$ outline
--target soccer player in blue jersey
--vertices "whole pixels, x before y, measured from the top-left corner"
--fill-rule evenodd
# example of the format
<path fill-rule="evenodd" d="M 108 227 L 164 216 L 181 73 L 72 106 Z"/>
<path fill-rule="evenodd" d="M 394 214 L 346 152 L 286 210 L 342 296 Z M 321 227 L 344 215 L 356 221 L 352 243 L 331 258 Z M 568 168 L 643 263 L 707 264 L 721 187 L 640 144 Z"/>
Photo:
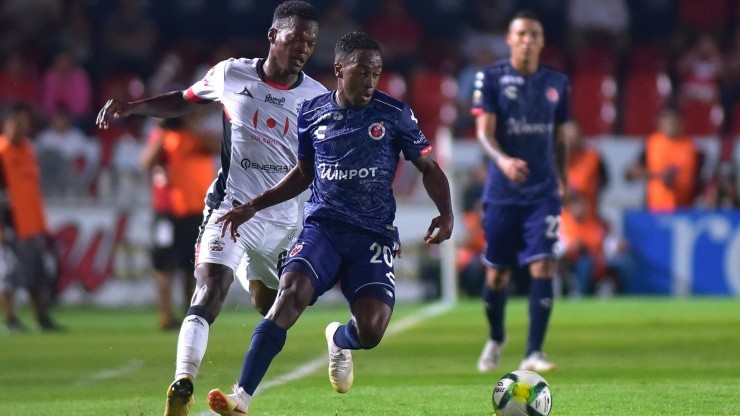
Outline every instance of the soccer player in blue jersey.
<path fill-rule="evenodd" d="M 272 361 L 284 345 L 287 331 L 309 305 L 338 282 L 353 315 L 345 325 L 335 322 L 328 325 L 325 332 L 329 349 L 329 378 L 334 389 L 341 393 L 348 391 L 353 382 L 352 350 L 373 348 L 380 343 L 391 317 L 395 300 L 394 270 L 393 263 L 399 248 L 398 229 L 393 225 L 396 206 L 391 187 L 401 153 L 422 172 L 423 184 L 439 213 L 431 222 L 424 239 L 427 244 L 438 244 L 452 236 L 453 217 L 448 179 L 432 156 L 430 144 L 419 129 L 411 109 L 405 104 L 376 89 L 383 63 L 379 46 L 368 34 L 354 31 L 343 36 L 336 45 L 334 69 L 338 88 L 304 103 L 298 114 L 298 163 L 280 183 L 245 204 L 233 208 L 219 219 L 223 224 L 222 233 L 236 239 L 237 227 L 263 209 L 294 197 L 311 186 L 312 194 L 305 206 L 303 230 L 291 249 L 282 269 L 278 295 L 273 307 L 255 329 L 251 345 L 245 357 L 240 378 L 231 395 L 216 389 L 209 392 L 208 401 L 212 410 L 222 415 L 245 415 L 253 394 Z"/>
<path fill-rule="evenodd" d="M 539 64 L 539 56 L 544 44 L 542 24 L 534 14 L 524 10 L 513 18 L 508 28 L 507 42 L 511 50 L 510 58 L 498 62 L 478 73 L 473 99 L 477 137 L 483 149 L 490 159 L 488 176 L 482 197 L 484 209 L 483 225 L 487 244 L 483 257 L 487 269 L 483 297 L 491 333 L 478 362 L 479 371 L 486 372 L 496 369 L 505 339 L 504 315 L 510 271 L 516 264 L 527 266 L 532 278 L 529 296 L 529 330 L 526 353 L 519 368 L 540 372 L 548 371 L 555 368 L 542 351 L 543 344 L 553 303 L 553 278 L 556 266 L 552 250 L 557 238 L 562 198 L 566 191 L 566 149 L 563 138 L 563 127 L 569 118 L 569 82 L 566 75 Z"/>

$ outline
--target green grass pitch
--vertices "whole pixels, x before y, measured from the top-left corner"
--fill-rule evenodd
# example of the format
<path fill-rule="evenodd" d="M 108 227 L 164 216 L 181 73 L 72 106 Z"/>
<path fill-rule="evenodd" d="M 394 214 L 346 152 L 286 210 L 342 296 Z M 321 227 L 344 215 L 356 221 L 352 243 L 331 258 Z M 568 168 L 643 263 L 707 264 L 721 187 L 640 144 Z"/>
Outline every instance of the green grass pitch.
<path fill-rule="evenodd" d="M 561 368 L 544 375 L 552 388 L 554 416 L 619 415 L 740 415 L 740 300 L 727 298 L 674 299 L 660 298 L 619 298 L 608 300 L 561 300 L 556 303 L 545 350 Z M 308 375 L 289 380 L 279 378 L 325 357 L 324 326 L 331 321 L 349 318 L 345 306 L 318 306 L 309 309 L 289 333 L 287 344 L 264 379 L 269 386 L 257 395 L 250 409 L 250 415 L 396 415 L 492 415 L 491 392 L 498 377 L 516 368 L 523 355 L 527 318 L 525 299 L 511 299 L 507 311 L 508 342 L 500 371 L 490 374 L 477 374 L 476 360 L 487 334 L 481 303 L 467 299 L 437 314 L 427 314 L 430 305 L 398 305 L 388 336 L 375 350 L 355 352 L 355 384 L 349 393 L 341 395 L 331 391 L 324 361 Z M 154 309 L 124 309 L 59 308 L 55 316 L 68 330 L 60 334 L 31 333 L 0 337 L 0 415 L 162 415 L 165 391 L 173 376 L 177 333 L 157 331 Z M 210 388 L 230 389 L 236 379 L 258 315 L 247 307 L 232 307 L 225 310 L 211 329 L 209 347 L 196 384 L 196 401 L 191 415 L 208 415 L 205 397 Z M 24 308 L 21 317 L 30 324 L 30 314 Z"/>

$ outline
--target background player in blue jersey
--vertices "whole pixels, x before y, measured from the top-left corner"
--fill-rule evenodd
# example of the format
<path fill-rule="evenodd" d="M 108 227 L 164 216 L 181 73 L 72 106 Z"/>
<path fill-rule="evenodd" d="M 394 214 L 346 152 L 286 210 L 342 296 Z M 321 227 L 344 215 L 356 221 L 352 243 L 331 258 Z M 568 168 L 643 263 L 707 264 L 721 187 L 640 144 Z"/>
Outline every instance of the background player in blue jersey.
<path fill-rule="evenodd" d="M 217 64 L 202 79 L 184 91 L 176 91 L 133 102 L 109 101 L 99 113 L 97 123 L 102 128 L 106 128 L 110 119 L 132 115 L 142 115 L 165 118 L 180 116 L 192 110 L 197 103 L 220 102 L 224 111 L 224 135 L 221 154 L 221 169 L 206 197 L 206 209 L 198 240 L 195 269 L 196 287 L 179 334 L 174 380 L 168 389 L 164 416 L 183 416 L 189 414 L 194 392 L 194 382 L 206 352 L 210 327 L 218 316 L 241 260 L 248 260 L 247 273 L 241 284 L 248 285 L 254 306 L 263 314 L 267 313 L 276 296 L 278 283 L 278 265 L 296 233 L 296 224 L 299 217 L 297 200 L 262 212 L 260 217 L 242 227 L 239 241 L 224 241 L 214 220 L 232 206 L 250 199 L 279 181 L 295 163 L 297 143 L 295 128 L 298 103 L 326 92 L 323 86 L 303 73 L 303 66 L 312 53 L 318 36 L 318 15 L 311 3 L 300 1 L 286 1 L 277 6 L 267 36 L 269 51 L 265 59 L 228 59 Z"/>
<path fill-rule="evenodd" d="M 557 235 L 562 199 L 566 191 L 565 184 L 566 149 L 563 139 L 563 126 L 569 117 L 569 82 L 566 75 L 540 65 L 539 56 L 544 44 L 543 26 L 533 13 L 526 11 L 517 14 L 510 23 L 506 40 L 511 50 L 511 58 L 496 63 L 480 72 L 477 76 L 473 100 L 477 137 L 489 159 L 489 172 L 483 194 L 484 217 L 483 224 L 487 245 L 483 258 L 487 270 L 483 298 L 491 333 L 478 362 L 479 370 L 485 372 L 496 368 L 505 339 L 504 313 L 511 268 L 517 264 L 527 265 L 532 278 L 529 295 L 530 324 L 526 353 L 520 367 L 532 371 L 550 371 L 556 366 L 541 352 L 553 303 L 553 279 L 556 265 L 552 251 Z"/>
<path fill-rule="evenodd" d="M 235 239 L 237 226 L 251 218 L 260 210 L 294 197 L 311 185 L 312 196 L 305 206 L 304 227 L 283 265 L 278 296 L 273 307 L 255 329 L 234 394 L 226 394 L 217 389 L 210 391 L 208 399 L 211 409 L 222 415 L 245 415 L 255 391 L 272 361 L 284 345 L 287 331 L 310 304 L 338 282 L 351 310 L 352 316 L 346 325 L 335 322 L 328 325 L 325 332 L 329 349 L 329 375 L 332 386 L 340 393 L 348 391 L 353 381 L 352 350 L 374 348 L 381 341 L 392 314 L 395 298 L 393 262 L 399 246 L 398 231 L 393 224 L 396 206 L 391 187 L 401 153 L 422 172 L 424 187 L 441 214 L 432 220 L 424 239 L 427 244 L 437 244 L 451 237 L 453 222 L 449 185 L 446 176 L 433 158 L 429 143 L 418 127 L 413 114 L 407 105 L 375 90 L 383 65 L 379 46 L 368 34 L 353 32 L 343 36 L 336 45 L 334 70 L 338 80 L 337 89 L 304 103 L 298 115 L 299 152 L 297 166 L 277 185 L 246 204 L 233 208 L 219 220 L 223 222 L 223 231 Z"/>

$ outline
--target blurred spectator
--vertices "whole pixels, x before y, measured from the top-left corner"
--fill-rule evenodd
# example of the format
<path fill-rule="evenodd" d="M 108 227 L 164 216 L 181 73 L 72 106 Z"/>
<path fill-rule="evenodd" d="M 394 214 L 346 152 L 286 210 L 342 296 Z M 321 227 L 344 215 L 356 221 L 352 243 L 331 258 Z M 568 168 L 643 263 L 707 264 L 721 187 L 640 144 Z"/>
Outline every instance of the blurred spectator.
<path fill-rule="evenodd" d="M 597 150 L 587 146 L 578 122 L 572 121 L 564 125 L 564 133 L 569 152 L 567 173 L 569 190 L 581 196 L 588 207 L 589 215 L 598 216 L 599 210 L 599 201 L 601 192 L 608 183 L 607 172 L 600 154 Z"/>
<path fill-rule="evenodd" d="M 58 330 L 59 328 L 52 320 L 49 314 L 52 298 L 53 276 L 47 267 L 48 263 L 46 258 L 48 237 L 44 208 L 40 186 L 40 175 L 33 148 L 28 138 L 32 121 L 30 107 L 18 103 L 11 110 L 9 114 L 4 120 L 0 142 L 0 224 L 0 244 L 11 243 L 13 254 L 17 260 L 13 271 L 6 268 L 0 277 L 0 302 L 6 328 L 11 332 L 25 331 L 25 327 L 18 318 L 15 311 L 14 298 L 15 291 L 20 288 L 25 288 L 29 294 L 31 306 L 37 322 L 41 330 Z"/>
<path fill-rule="evenodd" d="M 51 65 L 43 75 L 42 94 L 42 101 L 43 109 L 47 118 L 51 118 L 58 109 L 63 109 L 69 115 L 76 126 L 85 129 L 92 128 L 92 101 L 93 89 L 91 81 L 85 69 L 79 65 L 74 56 L 68 50 L 62 50 L 56 54 Z"/>
<path fill-rule="evenodd" d="M 466 1 L 466 18 L 461 41 L 462 57 L 466 60 L 472 60 L 477 51 L 481 48 L 490 48 L 496 57 L 504 57 L 509 55 L 509 47 L 506 41 L 506 36 L 509 18 L 513 15 L 515 5 L 513 0 L 492 1 L 482 0 Z"/>
<path fill-rule="evenodd" d="M 458 72 L 457 79 L 458 92 L 456 102 L 458 110 L 454 126 L 455 130 L 455 137 L 459 138 L 463 137 L 470 138 L 475 138 L 475 131 L 474 118 L 471 113 L 473 92 L 479 71 L 493 63 L 496 57 L 490 47 L 480 47 L 474 54 L 473 59 L 469 62 Z"/>
<path fill-rule="evenodd" d="M 24 57 L 19 51 L 11 51 L 5 58 L 0 76 L 0 106 L 4 107 L 16 103 L 24 103 L 31 106 L 34 112 L 41 109 L 41 89 L 37 71 L 35 66 L 24 58 Z"/>
<path fill-rule="evenodd" d="M 0 2 L 0 21 L 2 25 L 2 30 L 5 34 L 1 47 L 8 48 L 20 48 L 26 50 L 31 49 L 31 52 L 39 52 L 49 46 L 49 42 L 53 41 L 53 36 L 48 35 L 58 27 L 61 19 L 62 0 L 25 0 L 21 1 L 8 1 Z"/>
<path fill-rule="evenodd" d="M 160 126 L 153 130 L 140 159 L 141 167 L 152 174 L 152 197 L 154 211 L 152 259 L 159 303 L 159 324 L 161 329 L 179 329 L 182 319 L 173 315 L 172 300 L 173 283 L 177 272 L 181 272 L 185 314 L 196 283 L 193 278 L 195 249 L 205 204 L 203 199 L 216 173 L 213 157 L 220 149 L 220 140 L 217 135 L 200 133 L 198 126 L 203 110 L 199 110 L 183 117 L 163 120 Z"/>
<path fill-rule="evenodd" d="M 676 17 L 678 10 L 678 0 L 627 0 L 627 5 L 631 16 L 630 33 L 632 42 L 638 44 L 649 42 L 664 42 L 668 40 L 676 27 Z"/>
<path fill-rule="evenodd" d="M 313 77 L 321 79 L 325 76 L 331 80 L 331 85 L 335 84 L 335 80 L 333 68 L 334 56 L 334 48 L 338 39 L 343 35 L 360 29 L 360 23 L 351 17 L 341 0 L 333 0 L 321 14 L 320 25 L 320 33 L 314 51 L 312 59 L 308 61 L 307 66 L 309 66 L 308 70 Z M 313 73 L 315 71 L 320 73 Z"/>
<path fill-rule="evenodd" d="M 93 56 L 93 27 L 86 0 L 70 0 L 65 2 L 63 18 L 61 22 L 61 26 L 58 37 L 54 40 L 59 44 L 55 45 L 57 49 L 67 49 L 77 62 L 87 66 L 92 62 Z"/>
<path fill-rule="evenodd" d="M 681 101 L 694 100 L 705 102 L 713 102 L 718 99 L 719 85 L 724 69 L 724 61 L 717 42 L 712 35 L 705 33 L 698 36 L 690 48 L 684 52 L 677 62 L 677 74 L 679 78 L 679 92 Z"/>
<path fill-rule="evenodd" d="M 372 15 L 367 22 L 367 32 L 382 46 L 384 70 L 400 72 L 407 76 L 416 64 L 420 50 L 419 50 L 422 38 L 422 28 L 417 19 L 406 10 L 406 6 L 402 0 L 383 0 L 380 10 Z"/>
<path fill-rule="evenodd" d="M 189 84 L 189 80 L 183 60 L 176 51 L 172 50 L 167 52 L 163 55 L 153 73 L 147 81 L 148 94 L 158 95 L 166 92 L 185 89 Z"/>
<path fill-rule="evenodd" d="M 610 47 L 614 50 L 619 51 L 627 45 L 630 20 L 629 10 L 624 0 L 570 0 L 567 6 L 571 33 L 571 44 L 575 49 L 579 49 L 585 45 L 590 44 L 605 45 Z"/>
<path fill-rule="evenodd" d="M 740 191 L 738 188 L 740 184 L 737 179 L 737 167 L 731 160 L 727 160 L 720 163 L 717 168 L 704 191 L 701 202 L 704 208 L 712 210 L 735 210 L 740 208 Z"/>
<path fill-rule="evenodd" d="M 679 2 L 677 19 L 680 26 L 681 31 L 691 34 L 696 34 L 702 32 L 710 32 L 717 36 L 723 36 L 728 21 L 728 17 L 732 16 L 728 0 L 704 0 L 700 1 L 692 0 L 678 0 Z"/>
<path fill-rule="evenodd" d="M 483 232 L 481 199 L 483 188 L 487 175 L 487 159 L 484 158 L 467 177 L 469 181 L 465 186 L 462 197 L 463 207 L 462 217 L 464 230 L 464 236 L 458 247 L 456 257 L 456 268 L 458 276 L 459 287 L 467 296 L 476 297 L 481 295 L 485 278 L 485 268 L 481 260 L 481 255 L 485 246 L 485 237 Z"/>
<path fill-rule="evenodd" d="M 97 66 L 107 74 L 113 71 L 124 72 L 133 72 L 144 77 L 148 76 L 154 61 L 154 49 L 157 43 L 159 36 L 153 21 L 150 17 L 144 3 L 138 0 L 114 0 L 114 7 L 108 14 L 101 25 L 101 49 Z"/>
<path fill-rule="evenodd" d="M 683 133 L 682 121 L 680 115 L 675 109 L 667 108 L 661 111 L 658 121 L 658 130 L 647 138 L 644 151 L 638 160 L 626 171 L 626 179 L 631 180 L 647 180 L 646 195 L 646 207 L 653 212 L 671 212 L 677 209 L 689 208 L 693 205 L 698 186 L 697 179 L 700 168 L 700 155 L 691 139 Z"/>
<path fill-rule="evenodd" d="M 721 101 L 725 116 L 725 123 L 723 127 L 722 136 L 740 134 L 740 26 L 733 33 L 730 42 L 728 50 L 725 56 L 725 69 L 722 80 L 721 89 Z"/>
<path fill-rule="evenodd" d="M 565 204 L 561 219 L 560 234 L 556 249 L 558 256 L 558 275 L 566 292 L 575 296 L 597 293 L 602 296 L 610 295 L 616 293 L 629 270 L 628 250 L 624 242 L 609 235 L 607 224 L 590 210 L 587 200 L 577 192 L 571 192 Z"/>
<path fill-rule="evenodd" d="M 42 174 L 43 191 L 48 196 L 54 195 L 78 198 L 90 195 L 90 187 L 97 176 L 100 160 L 100 144 L 94 141 L 79 128 L 73 125 L 71 117 L 64 108 L 58 108 L 51 118 L 49 126 L 38 134 L 35 145 Z"/>

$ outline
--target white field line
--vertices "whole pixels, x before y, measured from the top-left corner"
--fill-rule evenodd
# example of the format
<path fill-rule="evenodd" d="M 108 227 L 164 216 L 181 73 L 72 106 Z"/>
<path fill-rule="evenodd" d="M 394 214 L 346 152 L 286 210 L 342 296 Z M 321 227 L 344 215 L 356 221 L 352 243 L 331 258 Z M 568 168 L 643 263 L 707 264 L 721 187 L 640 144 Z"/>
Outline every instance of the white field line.
<path fill-rule="evenodd" d="M 392 322 L 386 332 L 384 338 L 395 336 L 424 321 L 440 315 L 448 311 L 454 305 L 449 302 L 440 302 L 429 305 L 418 312 L 408 316 L 396 322 Z M 328 361 L 328 355 L 324 354 L 323 355 L 301 365 L 292 371 L 267 381 L 261 384 L 255 394 L 259 394 L 262 391 L 289 383 L 296 380 L 303 378 L 317 371 L 325 366 Z"/>
<path fill-rule="evenodd" d="M 144 360 L 133 360 L 123 366 L 118 368 L 105 370 L 98 372 L 82 378 L 74 383 L 74 386 L 79 387 L 87 386 L 95 383 L 99 381 L 116 378 L 126 374 L 134 372 L 144 365 Z"/>

